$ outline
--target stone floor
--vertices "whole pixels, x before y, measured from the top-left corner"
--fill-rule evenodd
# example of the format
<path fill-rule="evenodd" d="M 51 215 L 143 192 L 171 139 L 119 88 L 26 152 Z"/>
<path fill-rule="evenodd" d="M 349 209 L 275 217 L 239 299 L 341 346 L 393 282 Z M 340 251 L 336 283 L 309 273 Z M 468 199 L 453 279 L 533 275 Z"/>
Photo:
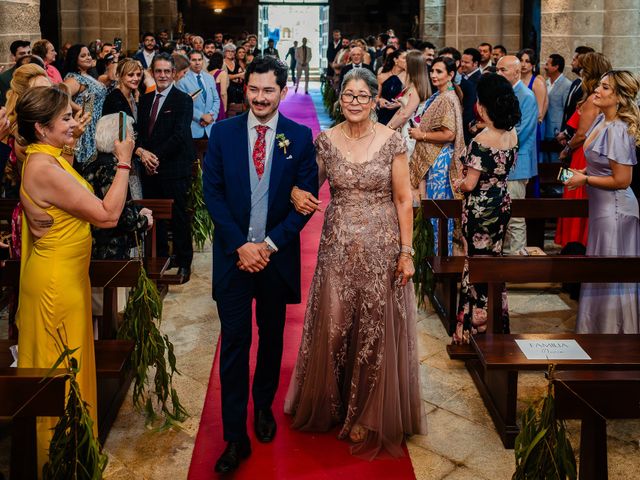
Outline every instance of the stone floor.
<path fill-rule="evenodd" d="M 180 431 L 155 432 L 145 428 L 143 417 L 134 411 L 128 395 L 105 445 L 109 460 L 105 478 L 116 480 L 180 480 L 186 477 L 209 378 L 219 327 L 216 311 L 210 296 L 211 252 L 207 251 L 195 254 L 194 272 L 188 285 L 172 286 L 165 299 L 163 331 L 168 334 L 175 346 L 178 366 L 182 373 L 175 381 L 180 398 L 192 415 Z M 445 350 L 448 340 L 446 332 L 437 316 L 431 310 L 419 314 L 418 330 L 423 396 L 428 422 L 428 435 L 411 438 L 408 445 L 416 476 L 420 480 L 489 479 L 493 480 L 510 479 L 514 468 L 514 451 L 504 449 L 473 383 L 462 362 L 449 360 Z M 576 303 L 560 292 L 557 285 L 513 286 L 508 290 L 513 332 L 555 332 L 570 331 L 574 328 Z M 640 421 L 609 421 L 608 433 L 610 480 L 638 478 L 637 472 L 640 467 Z M 545 382 L 542 373 L 520 374 L 519 389 L 519 411 L 544 391 Z M 0 422 L 0 472 L 7 472 L 9 443 L 6 423 Z M 579 446 L 579 422 L 568 422 L 571 440 L 576 451 Z M 0 321 L 0 330 L 7 327 Z"/>
<path fill-rule="evenodd" d="M 155 433 L 145 428 L 143 418 L 133 410 L 129 398 L 125 403 L 104 447 L 110 458 L 106 479 L 130 479 L 177 480 L 185 478 L 190 459 L 210 372 L 219 325 L 214 305 L 210 298 L 210 251 L 195 254 L 194 273 L 190 282 L 184 286 L 172 287 L 165 300 L 163 329 L 174 342 L 179 367 L 184 374 L 176 379 L 178 393 L 192 415 L 180 432 Z M 432 311 L 420 313 L 418 326 L 423 398 L 428 416 L 428 435 L 412 438 L 408 445 L 417 479 L 432 480 L 477 479 L 510 480 L 514 467 L 513 450 L 505 450 L 477 391 L 462 362 L 449 360 L 445 350 L 448 340 L 446 332 L 437 316 Z M 562 332 L 574 329 L 576 303 L 554 285 L 510 288 L 509 299 L 513 330 L 517 332 L 534 331 Z M 640 421 L 611 421 L 608 427 L 610 479 L 635 479 L 640 463 Z M 546 383 L 541 372 L 520 375 L 519 390 L 519 411 L 543 392 Z M 568 422 L 573 448 L 579 448 L 579 422 Z"/>

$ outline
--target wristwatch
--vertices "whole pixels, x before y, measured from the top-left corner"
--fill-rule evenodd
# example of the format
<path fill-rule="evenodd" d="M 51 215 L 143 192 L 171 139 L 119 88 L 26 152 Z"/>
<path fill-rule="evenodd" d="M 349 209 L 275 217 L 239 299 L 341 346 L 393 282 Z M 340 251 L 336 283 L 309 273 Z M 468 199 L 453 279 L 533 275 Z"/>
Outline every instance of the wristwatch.
<path fill-rule="evenodd" d="M 405 245 L 401 245 L 400 253 L 404 253 L 409 254 L 413 257 L 415 254 L 415 250 L 411 246 Z"/>

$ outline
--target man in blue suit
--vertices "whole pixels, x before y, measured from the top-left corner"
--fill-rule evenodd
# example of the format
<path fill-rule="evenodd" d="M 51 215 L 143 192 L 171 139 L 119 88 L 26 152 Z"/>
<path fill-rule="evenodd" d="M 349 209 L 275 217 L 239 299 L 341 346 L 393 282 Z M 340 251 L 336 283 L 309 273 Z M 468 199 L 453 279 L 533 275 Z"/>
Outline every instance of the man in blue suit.
<path fill-rule="evenodd" d="M 212 128 L 204 164 L 204 197 L 215 226 L 213 253 L 213 297 L 216 301 L 221 324 L 220 369 L 224 439 L 229 443 L 214 467 L 219 474 L 232 471 L 252 452 L 246 428 L 249 393 L 249 353 L 252 331 L 252 301 L 256 301 L 256 321 L 259 331 L 258 353 L 252 388 L 254 408 L 254 428 L 257 439 L 262 442 L 271 442 L 277 430 L 271 407 L 279 382 L 286 304 L 300 303 L 300 232 L 309 218 L 296 212 L 290 200 L 290 192 L 294 186 L 318 195 L 318 171 L 311 131 L 306 127 L 296 124 L 278 112 L 279 102 L 286 97 L 287 66 L 275 57 L 257 57 L 247 68 L 245 75 L 250 112 L 215 124 Z"/>
<path fill-rule="evenodd" d="M 564 107 L 570 91 L 572 82 L 562 74 L 565 66 L 565 60 L 561 55 L 554 53 L 549 56 L 544 67 L 547 77 L 546 83 L 548 94 L 548 109 L 545 118 L 545 127 L 544 140 L 549 144 L 560 145 L 555 142 L 555 138 L 562 130 L 562 122 L 564 111 Z M 558 160 L 558 152 L 545 152 L 543 160 L 549 162 L 554 162 Z"/>
<path fill-rule="evenodd" d="M 189 54 L 190 68 L 183 78 L 177 83 L 177 87 L 182 91 L 190 95 L 193 100 L 193 115 L 191 125 L 192 139 L 209 138 L 211 130 L 213 124 L 217 118 L 220 107 L 220 99 L 218 95 L 214 78 L 203 69 L 204 65 L 204 57 L 202 51 L 193 50 Z"/>
<path fill-rule="evenodd" d="M 535 96 L 521 81 L 521 64 L 516 56 L 504 56 L 497 63 L 497 73 L 503 76 L 512 84 L 515 94 L 518 99 L 521 112 L 521 120 L 516 126 L 518 137 L 519 148 L 516 161 L 508 176 L 508 191 L 512 199 L 524 199 L 526 195 L 526 186 L 530 178 L 537 176 L 537 154 L 536 137 L 538 113 L 538 108 Z M 511 218 L 505 237 L 503 252 L 508 255 L 526 254 L 526 224 L 524 218 Z"/>

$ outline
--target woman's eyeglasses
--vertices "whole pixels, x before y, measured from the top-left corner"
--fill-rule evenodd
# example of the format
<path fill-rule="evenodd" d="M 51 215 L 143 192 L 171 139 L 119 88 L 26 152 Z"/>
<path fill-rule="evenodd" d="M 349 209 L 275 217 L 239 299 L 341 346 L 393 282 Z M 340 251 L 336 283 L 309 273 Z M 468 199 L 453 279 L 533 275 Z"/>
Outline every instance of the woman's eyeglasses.
<path fill-rule="evenodd" d="M 364 94 L 354 95 L 350 93 L 343 93 L 341 95 L 341 99 L 344 103 L 351 104 L 355 98 L 357 103 L 362 105 L 367 104 L 371 100 L 372 96 Z"/>

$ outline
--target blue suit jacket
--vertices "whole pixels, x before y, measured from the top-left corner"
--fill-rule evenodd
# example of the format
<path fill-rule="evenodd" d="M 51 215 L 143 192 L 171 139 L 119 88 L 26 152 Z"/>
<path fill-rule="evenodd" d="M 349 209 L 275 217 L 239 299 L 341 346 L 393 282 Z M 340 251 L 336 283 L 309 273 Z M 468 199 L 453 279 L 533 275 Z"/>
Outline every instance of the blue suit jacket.
<path fill-rule="evenodd" d="M 133 59 L 137 60 L 141 62 L 145 70 L 151 67 L 147 63 L 145 57 L 142 51 L 143 50 L 139 50 L 133 55 Z"/>
<path fill-rule="evenodd" d="M 215 231 L 213 247 L 213 297 L 216 298 L 216 289 L 228 283 L 230 272 L 235 269 L 238 258 L 236 250 L 247 242 L 251 205 L 251 193 L 249 173 L 249 151 L 246 113 L 213 125 L 204 162 L 203 177 L 204 199 L 214 223 Z M 283 134 L 290 142 L 286 152 L 278 146 L 278 139 L 274 143 L 269 191 L 266 235 L 278 246 L 278 251 L 271 256 L 270 265 L 276 268 L 289 288 L 287 303 L 300 303 L 300 248 L 299 233 L 310 218 L 296 212 L 290 201 L 290 191 L 295 186 L 318 195 L 318 170 L 311 130 L 286 118 L 280 114 L 275 134 Z"/>
<path fill-rule="evenodd" d="M 521 113 L 521 121 L 516 125 L 519 147 L 517 159 L 508 176 L 508 180 L 525 180 L 533 177 L 537 175 L 537 143 L 538 107 L 534 93 L 520 81 L 514 87 L 514 93 L 518 99 Z"/>
<path fill-rule="evenodd" d="M 218 115 L 220 107 L 220 99 L 216 88 L 215 79 L 205 71 L 201 71 L 201 80 L 204 86 L 206 93 L 206 102 L 202 91 L 193 101 L 193 115 L 191 124 L 192 138 L 202 138 L 205 134 L 209 137 L 213 123 L 204 127 L 199 124 L 201 117 L 205 114 L 212 114 L 215 122 Z M 190 69 L 181 80 L 175 85 L 182 91 L 190 95 L 201 88 L 198 83 L 196 74 Z"/>

